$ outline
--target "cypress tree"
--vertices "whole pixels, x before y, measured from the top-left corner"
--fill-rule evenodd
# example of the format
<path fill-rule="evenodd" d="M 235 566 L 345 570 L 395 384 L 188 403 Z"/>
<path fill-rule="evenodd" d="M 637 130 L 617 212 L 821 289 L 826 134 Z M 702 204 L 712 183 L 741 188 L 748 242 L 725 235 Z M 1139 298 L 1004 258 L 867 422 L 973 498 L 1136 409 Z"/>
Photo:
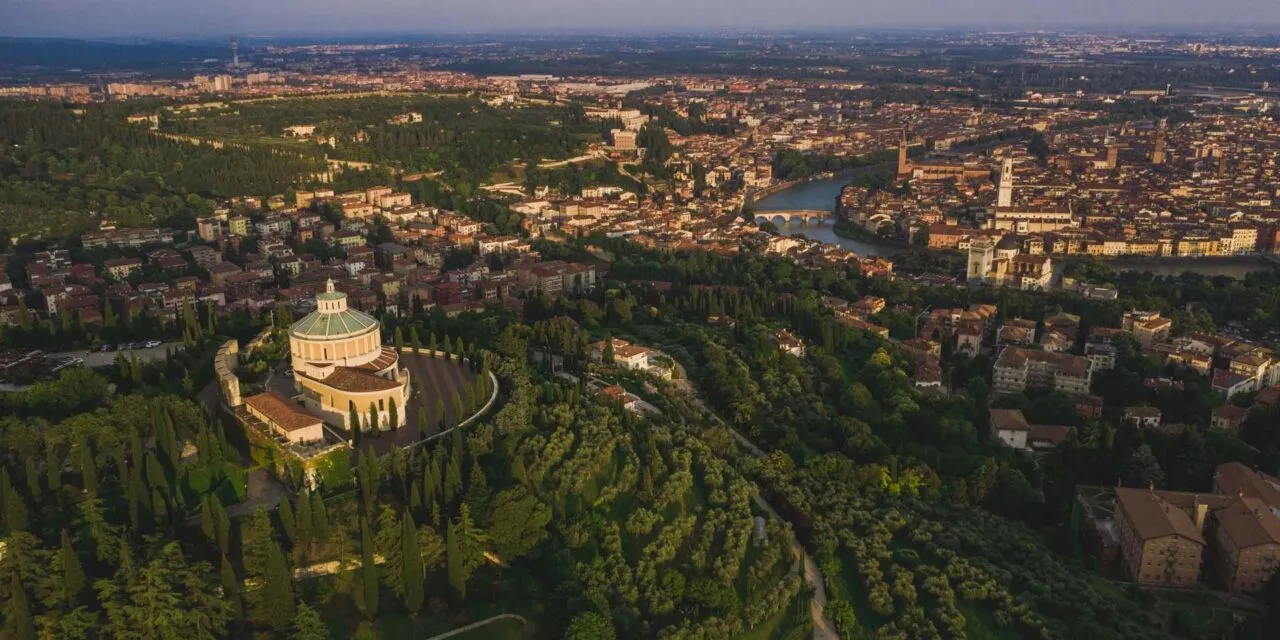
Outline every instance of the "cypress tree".
<path fill-rule="evenodd" d="M 366 618 L 371 619 L 376 618 L 378 607 L 379 585 L 376 567 L 374 563 L 374 544 L 367 517 L 362 517 L 360 522 L 361 532 L 361 552 L 360 583 L 356 596 L 357 604 Z"/>
<path fill-rule="evenodd" d="M 425 439 L 427 435 L 428 423 L 426 411 L 425 407 L 419 407 L 417 415 L 417 423 L 418 435 L 420 439 Z"/>
<path fill-rule="evenodd" d="M 149 486 L 160 492 L 167 493 L 169 483 L 164 469 L 153 451 L 148 451 L 145 457 L 145 478 Z"/>
<path fill-rule="evenodd" d="M 438 345 L 436 335 L 433 331 L 429 337 L 428 349 L 430 357 L 435 358 Z"/>
<path fill-rule="evenodd" d="M 451 504 L 458 493 L 462 489 L 463 481 L 460 461 L 455 458 L 451 458 L 446 464 L 445 472 L 444 491 L 444 501 L 446 505 Z"/>
<path fill-rule="evenodd" d="M 10 633 L 9 637 L 15 640 L 34 640 L 36 636 L 34 621 L 28 596 L 19 578 L 18 572 L 15 572 L 11 580 L 10 591 L 10 597 L 5 616 Z"/>
<path fill-rule="evenodd" d="M 291 502 L 286 496 L 281 502 L 278 511 L 278 517 L 280 521 L 282 530 L 290 545 L 297 546 L 298 544 L 295 527 L 296 521 Z"/>
<path fill-rule="evenodd" d="M 157 529 L 163 529 L 168 522 L 169 514 L 165 497 L 159 488 L 155 488 L 152 493 L 152 512 Z"/>
<path fill-rule="evenodd" d="M 82 475 L 83 487 L 85 491 L 91 495 L 96 495 L 98 490 L 97 470 L 96 463 L 92 451 L 88 442 L 83 442 L 80 447 L 80 470 Z"/>
<path fill-rule="evenodd" d="M 410 513 L 406 511 L 403 515 L 401 523 L 402 543 L 402 553 L 404 588 L 404 603 L 411 615 L 416 615 L 422 606 L 424 597 L 423 586 L 425 575 L 419 543 L 417 529 Z"/>
<path fill-rule="evenodd" d="M 305 549 L 311 544 L 313 536 L 313 524 L 312 501 L 309 493 L 304 493 L 299 497 L 296 513 L 294 530 L 296 533 L 295 549 L 300 547 Z"/>
<path fill-rule="evenodd" d="M 455 524 L 451 520 L 447 522 L 446 533 L 446 557 L 449 583 L 458 595 L 460 600 L 466 600 L 466 578 L 464 566 L 464 559 L 461 551 Z"/>
<path fill-rule="evenodd" d="M 289 570 L 283 553 L 278 544 L 271 542 L 267 558 L 267 565 L 263 584 L 256 600 L 254 615 L 256 619 L 278 631 L 286 628 L 291 624 L 296 613 L 293 586 L 293 576 Z"/>
<path fill-rule="evenodd" d="M 477 396 L 472 386 L 469 385 L 465 387 L 466 406 L 468 415 L 472 415 L 476 412 L 477 406 Z"/>
<path fill-rule="evenodd" d="M 69 609 L 74 609 L 87 583 L 86 576 L 82 565 L 71 543 L 70 536 L 64 528 L 61 533 L 61 547 L 59 553 L 59 562 L 62 572 L 65 601 Z"/>
<path fill-rule="evenodd" d="M 24 468 L 28 490 L 34 502 L 39 503 L 43 493 L 40 476 L 33 457 L 27 457 L 24 461 Z"/>
<path fill-rule="evenodd" d="M 353 447 L 358 449 L 360 442 L 360 437 L 361 427 L 359 414 L 353 401 L 349 403 L 349 423 L 352 436 L 351 443 Z"/>
<path fill-rule="evenodd" d="M 468 482 L 468 489 L 472 492 L 484 492 L 487 488 L 487 479 L 483 472 L 478 464 L 473 464 L 471 470 Z"/>
<path fill-rule="evenodd" d="M 389 403 L 388 408 L 388 418 L 389 426 L 391 431 L 397 431 L 399 424 L 399 413 L 397 404 L 394 398 L 392 398 Z"/>
<path fill-rule="evenodd" d="M 230 530 L 231 522 L 229 517 L 219 500 L 211 495 L 210 500 L 216 533 L 216 539 L 221 553 L 225 555 L 228 553 L 230 538 Z"/>
<path fill-rule="evenodd" d="M 371 402 L 369 406 L 369 420 L 371 433 L 374 437 L 378 436 L 380 428 L 379 413 L 376 404 Z"/>
<path fill-rule="evenodd" d="M 410 342 L 412 350 L 415 355 L 419 353 L 421 348 L 421 343 L 417 326 L 416 324 L 411 326 L 410 338 Z"/>
<path fill-rule="evenodd" d="M 453 414 L 452 425 L 456 426 L 461 423 L 463 416 L 463 408 L 460 394 L 455 390 L 452 395 L 452 404 Z"/>
<path fill-rule="evenodd" d="M 418 481 L 415 480 L 411 486 L 409 496 L 409 506 L 411 511 L 415 513 L 421 514 L 422 501 L 420 489 Z"/>
<path fill-rule="evenodd" d="M 62 463 L 54 446 L 49 446 L 46 451 L 46 459 L 45 457 L 48 490 L 55 493 L 61 490 L 62 482 Z"/>
<path fill-rule="evenodd" d="M 244 609 L 241 594 L 242 586 L 236 575 L 231 563 L 224 553 L 220 557 L 219 575 L 224 597 L 234 606 L 234 618 L 241 620 L 244 616 Z"/>
<path fill-rule="evenodd" d="M 29 520 L 26 503 L 12 485 L 8 470 L 5 468 L 0 470 L 0 495 L 3 499 L 5 524 L 7 533 L 11 534 L 28 530 Z"/>
<path fill-rule="evenodd" d="M 200 515 L 201 530 L 207 540 L 213 542 L 217 542 L 217 533 L 215 527 L 212 509 L 210 506 L 210 496 L 206 495 L 202 501 Z"/>
<path fill-rule="evenodd" d="M 327 513 L 327 509 L 322 495 L 318 492 L 312 494 L 313 534 L 313 538 L 316 543 L 322 544 L 328 541 L 329 537 L 329 523 Z"/>
<path fill-rule="evenodd" d="M 435 420 L 438 430 L 442 431 L 447 428 L 446 423 L 445 405 L 444 404 L 443 398 L 437 400 L 435 411 Z"/>

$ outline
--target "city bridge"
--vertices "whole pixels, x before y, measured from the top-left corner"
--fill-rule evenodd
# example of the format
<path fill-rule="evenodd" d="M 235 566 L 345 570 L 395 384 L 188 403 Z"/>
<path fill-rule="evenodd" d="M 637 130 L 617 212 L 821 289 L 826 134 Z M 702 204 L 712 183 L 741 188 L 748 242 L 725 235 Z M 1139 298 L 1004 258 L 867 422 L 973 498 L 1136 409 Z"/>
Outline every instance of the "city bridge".
<path fill-rule="evenodd" d="M 802 209 L 798 210 L 780 210 L 758 211 L 754 214 L 756 223 L 772 222 L 779 225 L 794 222 L 802 224 L 815 223 L 820 223 L 831 217 L 832 212 L 824 210 L 815 210 Z"/>

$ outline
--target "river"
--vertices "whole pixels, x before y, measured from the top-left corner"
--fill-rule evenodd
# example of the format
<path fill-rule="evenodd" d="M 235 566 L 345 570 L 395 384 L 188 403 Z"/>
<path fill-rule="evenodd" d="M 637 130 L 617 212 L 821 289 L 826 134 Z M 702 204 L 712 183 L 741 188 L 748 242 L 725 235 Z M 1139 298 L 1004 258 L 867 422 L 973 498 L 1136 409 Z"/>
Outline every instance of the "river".
<path fill-rule="evenodd" d="M 1213 277 L 1224 276 L 1241 279 L 1251 272 L 1265 271 L 1272 266 L 1259 258 L 1242 256 L 1216 258 L 1146 258 L 1118 259 L 1111 262 L 1112 269 L 1126 271 L 1148 271 L 1158 276 L 1175 276 L 1190 271 Z M 796 210 L 801 209 L 833 211 L 841 189 L 849 180 L 850 172 L 845 172 L 834 177 L 802 183 L 764 198 L 753 205 L 759 214 L 772 210 Z M 812 240 L 841 246 L 861 256 L 877 256 L 890 257 L 904 251 L 902 246 L 841 237 L 834 232 L 833 221 L 817 224 L 806 224 L 791 222 L 778 226 L 782 234 L 800 234 Z M 1054 259 L 1058 270 L 1065 266 L 1066 260 Z"/>
<path fill-rule="evenodd" d="M 850 172 L 844 172 L 834 177 L 802 183 L 764 198 L 753 205 L 759 214 L 772 210 L 796 210 L 800 209 L 833 211 L 840 191 L 850 178 Z M 860 256 L 892 256 L 902 251 L 902 246 L 844 238 L 835 234 L 832 219 L 819 224 L 805 224 L 789 222 L 778 227 L 783 234 L 800 234 L 812 240 L 838 245 L 852 251 Z"/>

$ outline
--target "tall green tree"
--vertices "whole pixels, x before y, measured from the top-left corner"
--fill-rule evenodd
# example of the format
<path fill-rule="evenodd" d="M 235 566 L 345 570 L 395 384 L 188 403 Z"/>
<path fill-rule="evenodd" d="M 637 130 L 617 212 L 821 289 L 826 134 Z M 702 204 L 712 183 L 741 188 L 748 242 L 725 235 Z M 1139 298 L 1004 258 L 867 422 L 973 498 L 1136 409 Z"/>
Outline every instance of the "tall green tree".
<path fill-rule="evenodd" d="M 453 521 L 449 521 L 446 528 L 446 557 L 449 583 L 460 600 L 465 600 L 468 575 L 465 571 L 464 557 L 458 527 Z"/>
<path fill-rule="evenodd" d="M 178 638 L 185 640 L 214 640 L 225 637 L 234 607 L 209 585 L 215 582 L 211 567 L 206 563 L 188 564 L 177 542 L 170 542 L 160 549 L 158 554 L 134 570 L 131 561 L 123 562 L 114 579 L 99 580 L 95 583 L 107 622 L 101 632 L 104 637 L 153 639 Z"/>
<path fill-rule="evenodd" d="M 326 505 L 323 497 L 321 493 L 315 492 L 312 497 L 313 533 L 314 541 L 318 544 L 323 544 L 329 541 L 330 527 Z"/>
<path fill-rule="evenodd" d="M 312 510 L 312 500 L 309 492 L 304 492 L 299 498 L 296 512 L 294 529 L 296 536 L 295 549 L 300 548 L 307 551 L 313 540 L 313 526 L 314 518 Z"/>
<path fill-rule="evenodd" d="M 349 414 L 348 421 L 350 428 L 352 437 L 351 442 L 353 448 L 359 449 L 360 441 L 360 435 L 362 430 L 360 417 L 354 402 L 349 402 Z"/>
<path fill-rule="evenodd" d="M 243 587 L 232 566 L 230 561 L 224 553 L 220 556 L 219 571 L 219 578 L 224 597 L 232 606 L 233 618 L 240 619 L 244 618 Z"/>
<path fill-rule="evenodd" d="M 293 624 L 293 633 L 288 637 L 292 640 L 330 640 L 331 636 L 328 627 L 317 611 L 304 602 L 299 604 Z"/>
<path fill-rule="evenodd" d="M 296 518 L 289 499 L 286 496 L 280 503 L 278 510 L 278 518 L 280 522 L 281 529 L 287 541 L 292 545 L 299 545 L 296 534 Z"/>
<path fill-rule="evenodd" d="M 279 545 L 272 543 L 261 585 L 254 593 L 254 619 L 278 631 L 285 629 L 291 624 L 296 614 L 296 605 L 292 572 L 289 568 L 284 554 Z"/>
<path fill-rule="evenodd" d="M 401 557 L 403 564 L 403 601 L 410 614 L 415 615 L 421 609 L 424 599 L 424 585 L 425 573 L 417 529 L 411 514 L 407 511 L 402 515 L 401 526 L 402 544 Z"/>
<path fill-rule="evenodd" d="M 358 607 L 367 619 L 375 619 L 378 611 L 379 587 L 378 572 L 375 563 L 375 555 L 374 542 L 367 517 L 361 517 L 360 522 L 361 542 L 361 565 L 359 571 L 359 579 L 356 589 L 356 602 Z"/>
<path fill-rule="evenodd" d="M 62 575 L 62 581 L 63 601 L 68 609 L 74 609 L 87 585 L 86 575 L 80 560 L 73 547 L 67 530 L 63 529 L 61 533 L 61 546 L 58 557 L 58 562 Z"/>
<path fill-rule="evenodd" d="M 5 609 L 5 622 L 6 636 L 15 640 L 35 640 L 36 636 L 34 619 L 27 593 L 16 572 L 12 577 L 9 591 L 10 595 L 8 604 Z"/>
<path fill-rule="evenodd" d="M 374 536 L 374 544 L 375 554 L 383 559 L 380 573 L 383 584 L 398 596 L 403 597 L 403 563 L 401 557 L 402 548 L 401 543 L 401 528 L 400 519 L 395 510 L 390 506 L 384 505 L 379 513 Z"/>

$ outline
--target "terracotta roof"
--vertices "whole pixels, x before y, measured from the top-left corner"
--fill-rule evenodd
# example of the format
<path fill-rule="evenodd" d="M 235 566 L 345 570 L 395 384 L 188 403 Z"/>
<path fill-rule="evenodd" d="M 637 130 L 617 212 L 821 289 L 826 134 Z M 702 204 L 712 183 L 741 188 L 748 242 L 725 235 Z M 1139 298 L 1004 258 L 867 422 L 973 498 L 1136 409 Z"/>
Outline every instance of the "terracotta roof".
<path fill-rule="evenodd" d="M 1149 406 L 1132 406 L 1125 409 L 1125 417 L 1150 418 L 1161 418 L 1162 412 L 1157 408 Z"/>
<path fill-rule="evenodd" d="M 1231 405 L 1225 405 L 1214 410 L 1214 417 L 1223 419 L 1232 422 L 1243 420 L 1248 414 L 1248 410 L 1239 406 Z"/>
<path fill-rule="evenodd" d="M 362 370 L 374 372 L 382 371 L 396 364 L 399 356 L 394 347 L 387 346 L 383 346 L 379 355 L 375 360 L 355 367 Z"/>
<path fill-rule="evenodd" d="M 1244 497 L 1238 499 L 1227 507 L 1214 513 L 1220 528 L 1230 537 L 1238 550 L 1265 544 L 1280 544 L 1280 521 L 1264 502 L 1254 497 Z"/>
<path fill-rule="evenodd" d="M 333 373 L 320 382 L 326 385 L 342 391 L 361 393 L 392 390 L 400 387 L 401 383 L 382 377 L 361 369 L 350 367 L 336 367 Z"/>
<path fill-rule="evenodd" d="M 1117 505 L 1132 524 L 1139 538 L 1144 541 L 1173 536 L 1178 536 L 1202 545 L 1205 543 L 1203 536 L 1183 510 L 1169 503 L 1156 493 L 1147 489 L 1117 488 L 1115 492 Z"/>
<path fill-rule="evenodd" d="M 1074 431 L 1074 427 L 1057 425 L 1030 425 L 1029 431 L 1027 437 L 1029 442 L 1040 443 L 1047 443 L 1054 446 L 1064 443 Z"/>
<path fill-rule="evenodd" d="M 290 400 L 275 390 L 248 397 L 244 400 L 247 405 L 263 415 L 275 426 L 285 431 L 290 432 L 314 426 L 323 423 L 320 418 L 303 410 Z"/>
<path fill-rule="evenodd" d="M 619 347 L 615 347 L 615 357 L 624 360 L 628 359 L 649 353 L 651 350 L 646 347 L 631 345 L 626 345 Z"/>
<path fill-rule="evenodd" d="M 1271 507 L 1280 508 L 1280 479 L 1253 470 L 1238 462 L 1228 462 L 1218 466 L 1215 472 L 1215 481 L 1217 488 L 1221 493 L 1230 495 L 1239 493 L 1244 496 L 1259 498 Z"/>
<path fill-rule="evenodd" d="M 998 430 L 1013 431 L 1028 431 L 1032 428 L 1028 424 L 1021 410 L 1015 409 L 998 409 L 994 408 L 989 410 L 992 425 Z"/>

